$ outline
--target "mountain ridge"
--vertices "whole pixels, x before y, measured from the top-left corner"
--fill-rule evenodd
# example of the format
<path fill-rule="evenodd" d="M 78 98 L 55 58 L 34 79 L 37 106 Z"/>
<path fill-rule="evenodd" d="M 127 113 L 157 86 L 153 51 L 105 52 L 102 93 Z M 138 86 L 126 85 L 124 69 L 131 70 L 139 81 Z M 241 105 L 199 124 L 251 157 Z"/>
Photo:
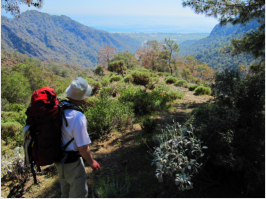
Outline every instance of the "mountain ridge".
<path fill-rule="evenodd" d="M 3 49 L 16 50 L 21 53 L 43 60 L 52 60 L 71 63 L 72 64 L 76 64 L 87 67 L 91 67 L 96 66 L 98 53 L 101 48 L 107 45 L 116 48 L 118 52 L 127 50 L 132 53 L 135 52 L 141 43 L 127 36 L 123 36 L 109 33 L 105 31 L 95 29 L 81 24 L 64 15 L 59 16 L 55 15 L 51 15 L 32 10 L 22 13 L 20 19 L 9 19 L 3 16 L 1 19 L 1 29 L 2 27 L 1 35 L 2 43 L 1 45 Z"/>
<path fill-rule="evenodd" d="M 245 32 L 251 31 L 252 29 L 255 30 L 259 25 L 258 20 L 253 20 L 245 25 L 237 24 L 238 25 L 233 25 L 229 23 L 224 26 L 218 24 L 214 27 L 209 36 L 208 36 L 197 41 L 185 41 L 179 45 L 180 51 L 180 55 L 186 56 L 190 55 L 201 61 L 203 63 L 205 63 L 215 69 L 221 69 L 227 67 L 235 70 L 238 65 L 249 65 L 256 60 L 250 55 L 242 54 L 233 57 L 228 54 L 220 53 L 220 49 L 221 49 L 231 44 L 231 39 L 236 38 L 240 38 L 244 36 Z"/>

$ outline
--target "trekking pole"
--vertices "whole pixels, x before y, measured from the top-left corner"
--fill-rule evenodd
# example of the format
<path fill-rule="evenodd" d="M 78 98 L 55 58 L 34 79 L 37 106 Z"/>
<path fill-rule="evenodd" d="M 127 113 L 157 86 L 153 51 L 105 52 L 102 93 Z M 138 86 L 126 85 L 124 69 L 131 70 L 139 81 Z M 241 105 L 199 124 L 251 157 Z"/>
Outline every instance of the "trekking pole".
<path fill-rule="evenodd" d="M 31 161 L 31 171 L 33 175 L 34 180 L 34 184 L 37 185 L 38 184 L 37 181 L 36 174 L 33 163 Z"/>

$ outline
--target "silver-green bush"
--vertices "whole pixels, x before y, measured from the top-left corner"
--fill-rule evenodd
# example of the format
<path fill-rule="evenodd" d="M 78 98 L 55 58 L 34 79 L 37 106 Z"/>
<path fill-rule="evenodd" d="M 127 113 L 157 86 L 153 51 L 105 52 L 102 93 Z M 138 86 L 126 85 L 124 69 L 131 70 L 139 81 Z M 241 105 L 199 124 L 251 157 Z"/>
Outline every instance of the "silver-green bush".
<path fill-rule="evenodd" d="M 204 156 L 204 153 L 202 153 L 202 149 L 207 149 L 206 146 L 201 147 L 201 141 L 195 137 L 193 133 L 193 129 L 192 125 L 187 122 L 183 127 L 179 123 L 175 123 L 172 125 L 166 125 L 164 129 L 162 129 L 162 134 L 158 135 L 157 139 L 159 143 L 159 146 L 155 148 L 154 152 L 152 154 L 154 158 L 152 164 L 156 164 L 156 177 L 158 178 L 159 182 L 163 182 L 163 178 L 167 176 L 167 177 L 174 178 L 175 183 L 180 191 L 188 190 L 193 188 L 193 184 L 191 181 L 192 176 L 196 174 L 202 165 L 200 162 L 200 158 Z"/>
<path fill-rule="evenodd" d="M 29 167 L 26 167 L 24 164 L 25 155 L 24 154 L 24 150 L 22 146 L 21 147 L 17 147 L 15 148 L 12 156 L 8 156 L 6 155 L 2 156 L 1 165 L 1 178 L 6 177 L 14 178 L 20 182 L 25 182 L 25 181 L 29 176 L 30 172 L 29 171 Z"/>

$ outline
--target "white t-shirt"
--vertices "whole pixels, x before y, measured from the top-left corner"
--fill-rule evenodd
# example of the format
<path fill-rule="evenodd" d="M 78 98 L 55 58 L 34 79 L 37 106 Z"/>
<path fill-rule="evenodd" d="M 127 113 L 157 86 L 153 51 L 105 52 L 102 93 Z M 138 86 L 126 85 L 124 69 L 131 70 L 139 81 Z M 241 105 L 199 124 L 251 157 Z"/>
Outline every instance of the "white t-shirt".
<path fill-rule="evenodd" d="M 61 128 L 62 132 L 62 142 L 63 146 L 70 140 L 73 138 L 75 139 L 70 143 L 66 149 L 66 151 L 78 151 L 78 147 L 79 147 L 90 144 L 91 142 L 87 130 L 87 120 L 84 114 L 80 112 L 75 110 L 68 109 L 64 111 L 65 115 L 68 124 L 67 128 L 64 120 L 63 118 L 63 123 Z"/>

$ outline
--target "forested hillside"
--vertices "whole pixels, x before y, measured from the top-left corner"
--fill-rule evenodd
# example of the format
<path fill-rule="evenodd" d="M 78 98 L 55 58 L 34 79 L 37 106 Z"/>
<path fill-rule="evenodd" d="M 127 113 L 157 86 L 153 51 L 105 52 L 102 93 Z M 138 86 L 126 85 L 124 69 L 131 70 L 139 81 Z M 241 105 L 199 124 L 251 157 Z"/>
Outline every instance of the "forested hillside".
<path fill-rule="evenodd" d="M 65 16 L 56 16 L 32 10 L 22 13 L 20 18 L 10 19 L 2 16 L 1 21 L 1 46 L 3 49 L 14 50 L 32 57 L 42 60 L 53 60 L 88 67 L 93 67 L 97 62 L 98 51 L 105 46 L 115 47 L 119 51 L 123 51 L 127 50 L 130 52 L 134 53 L 140 45 L 141 43 L 127 36 L 116 34 L 111 34 L 105 31 L 97 30 L 93 28 L 85 26 Z"/>
<path fill-rule="evenodd" d="M 184 42 L 179 45 L 180 49 L 180 54 L 186 56 L 192 56 L 201 61 L 201 63 L 206 63 L 213 68 L 217 70 L 227 67 L 227 68 L 236 69 L 238 65 L 248 65 L 252 63 L 255 59 L 251 55 L 243 54 L 233 57 L 230 55 L 225 53 L 221 53 L 220 50 L 225 47 L 231 45 L 231 38 L 239 38 L 243 37 L 245 33 L 253 29 L 254 31 L 259 25 L 256 19 L 244 25 L 239 24 L 233 25 L 229 23 L 224 26 L 219 25 L 219 24 L 214 27 L 211 33 L 208 37 L 201 39 L 197 41 L 188 41 L 190 40 Z"/>

